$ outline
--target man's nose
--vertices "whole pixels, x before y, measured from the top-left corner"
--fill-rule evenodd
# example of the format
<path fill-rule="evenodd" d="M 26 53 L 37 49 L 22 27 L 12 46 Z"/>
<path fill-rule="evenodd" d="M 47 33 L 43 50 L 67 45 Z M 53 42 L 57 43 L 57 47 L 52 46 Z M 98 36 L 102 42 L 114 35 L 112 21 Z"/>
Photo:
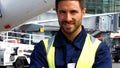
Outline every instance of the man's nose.
<path fill-rule="evenodd" d="M 67 16 L 65 17 L 66 21 L 70 22 L 72 19 L 72 17 L 69 13 L 65 15 Z"/>

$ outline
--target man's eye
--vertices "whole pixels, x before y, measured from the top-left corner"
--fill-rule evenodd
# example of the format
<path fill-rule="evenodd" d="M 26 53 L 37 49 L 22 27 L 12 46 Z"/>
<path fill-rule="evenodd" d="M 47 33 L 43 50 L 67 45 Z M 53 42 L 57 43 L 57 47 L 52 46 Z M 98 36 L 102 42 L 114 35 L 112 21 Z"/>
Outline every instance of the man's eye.
<path fill-rule="evenodd" d="M 71 11 L 72 14 L 77 13 L 77 11 Z"/>

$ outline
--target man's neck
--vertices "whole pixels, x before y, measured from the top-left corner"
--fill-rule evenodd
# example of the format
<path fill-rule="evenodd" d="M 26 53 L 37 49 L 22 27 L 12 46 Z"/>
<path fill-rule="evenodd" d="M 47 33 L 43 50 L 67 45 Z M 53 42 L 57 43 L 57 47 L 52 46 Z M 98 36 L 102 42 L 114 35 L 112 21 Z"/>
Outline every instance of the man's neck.
<path fill-rule="evenodd" d="M 64 33 L 63 31 L 63 33 L 67 38 L 68 40 L 73 41 L 76 37 L 82 30 L 82 25 L 79 29 L 70 34 Z"/>

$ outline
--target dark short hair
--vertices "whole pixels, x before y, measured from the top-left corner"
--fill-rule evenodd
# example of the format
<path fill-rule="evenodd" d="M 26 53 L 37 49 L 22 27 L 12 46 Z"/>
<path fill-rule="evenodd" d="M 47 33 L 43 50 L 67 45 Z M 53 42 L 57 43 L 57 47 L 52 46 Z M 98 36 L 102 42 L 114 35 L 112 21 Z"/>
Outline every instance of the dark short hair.
<path fill-rule="evenodd" d="M 84 2 L 84 0 L 56 0 L 55 3 L 55 9 L 57 10 L 58 9 L 58 5 L 60 1 L 79 1 L 80 7 L 82 9 L 85 7 Z"/>

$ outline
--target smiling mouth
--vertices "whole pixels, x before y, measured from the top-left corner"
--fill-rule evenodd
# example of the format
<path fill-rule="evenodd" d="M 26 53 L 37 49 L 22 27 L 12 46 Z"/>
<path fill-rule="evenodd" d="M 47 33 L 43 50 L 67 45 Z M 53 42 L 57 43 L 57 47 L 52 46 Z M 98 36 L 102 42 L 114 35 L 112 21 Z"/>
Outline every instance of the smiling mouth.
<path fill-rule="evenodd" d="M 72 24 L 67 24 L 69 23 L 63 25 L 65 29 L 69 29 L 68 30 L 72 28 Z"/>

